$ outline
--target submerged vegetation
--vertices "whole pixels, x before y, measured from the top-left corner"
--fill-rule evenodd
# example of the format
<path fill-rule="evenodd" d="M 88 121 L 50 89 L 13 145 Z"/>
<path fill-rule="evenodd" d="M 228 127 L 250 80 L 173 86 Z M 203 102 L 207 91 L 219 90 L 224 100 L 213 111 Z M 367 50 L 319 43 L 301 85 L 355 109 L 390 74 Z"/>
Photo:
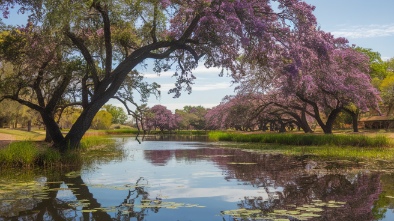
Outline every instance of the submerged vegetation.
<path fill-rule="evenodd" d="M 336 146 L 369 147 L 386 147 L 390 146 L 390 140 L 386 136 L 382 136 L 378 135 L 373 137 L 362 135 L 344 135 L 340 134 L 332 135 L 310 134 L 284 134 L 280 133 L 248 134 L 235 133 L 231 132 L 226 132 L 214 131 L 209 133 L 209 139 L 213 141 L 221 141 L 244 142 L 264 143 L 275 144 L 291 145 L 300 146 L 321 146 L 325 145 Z"/>

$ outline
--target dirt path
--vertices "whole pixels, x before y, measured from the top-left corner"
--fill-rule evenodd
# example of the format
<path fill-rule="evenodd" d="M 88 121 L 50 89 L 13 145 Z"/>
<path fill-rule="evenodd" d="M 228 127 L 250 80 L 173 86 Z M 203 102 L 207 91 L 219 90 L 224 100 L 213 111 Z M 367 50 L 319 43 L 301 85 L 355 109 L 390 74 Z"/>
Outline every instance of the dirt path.
<path fill-rule="evenodd" d="M 1 133 L 0 134 L 0 148 L 3 147 L 7 146 L 10 143 L 15 140 L 15 137 L 12 135 Z"/>

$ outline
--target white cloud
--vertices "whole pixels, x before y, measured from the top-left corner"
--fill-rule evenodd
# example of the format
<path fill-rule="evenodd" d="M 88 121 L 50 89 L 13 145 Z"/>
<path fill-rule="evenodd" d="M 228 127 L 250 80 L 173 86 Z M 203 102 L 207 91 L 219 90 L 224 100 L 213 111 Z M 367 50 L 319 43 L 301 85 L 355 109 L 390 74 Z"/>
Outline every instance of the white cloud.
<path fill-rule="evenodd" d="M 208 74 L 216 76 L 218 76 L 221 70 L 222 69 L 216 68 L 207 68 L 203 65 L 199 65 L 199 66 L 191 72 L 196 75 Z M 165 72 L 161 72 L 160 74 L 149 72 L 142 72 L 145 78 L 149 78 L 151 79 L 163 77 L 172 77 L 175 72 L 174 70 L 172 70 Z"/>
<path fill-rule="evenodd" d="M 161 102 L 149 102 L 149 106 L 153 106 L 157 104 L 160 104 L 165 106 L 170 110 L 173 112 L 175 112 L 176 109 L 183 109 L 185 105 L 186 106 L 190 106 L 188 105 L 195 106 L 201 106 L 207 108 L 211 108 L 218 105 L 220 103 L 191 103 L 193 102 L 185 103 L 169 103 L 161 104 Z"/>
<path fill-rule="evenodd" d="M 385 37 L 394 36 L 394 24 L 390 24 L 388 25 L 379 25 L 357 26 L 349 26 L 345 28 L 340 29 L 336 31 L 331 32 L 334 36 L 338 37 L 353 38 L 353 39 L 360 38 L 366 38 Z"/>
<path fill-rule="evenodd" d="M 222 89 L 227 89 L 232 86 L 230 82 L 219 82 L 217 83 L 208 84 L 198 83 L 192 85 L 192 91 L 206 91 Z M 166 84 L 161 84 L 161 91 L 166 92 L 170 89 L 174 88 L 175 87 L 174 83 L 170 83 Z"/>
<path fill-rule="evenodd" d="M 167 72 L 163 72 L 159 74 L 155 73 L 143 73 L 143 76 L 146 78 L 152 79 L 156 78 L 165 77 L 169 77 L 173 76 L 174 72 L 170 72 L 171 71 Z"/>
<path fill-rule="evenodd" d="M 264 188 L 252 189 L 242 189 L 235 187 L 228 187 L 206 188 L 192 188 L 188 186 L 182 186 L 175 188 L 165 188 L 158 190 L 151 191 L 150 195 L 154 196 L 163 194 L 166 195 L 166 199 L 192 198 L 215 197 L 221 197 L 227 202 L 238 202 L 246 197 L 250 197 L 252 198 L 257 197 L 261 197 L 268 200 L 269 197 L 267 193 Z"/>
<path fill-rule="evenodd" d="M 193 86 L 193 91 L 206 91 L 211 90 L 226 89 L 230 87 L 231 85 L 230 83 L 224 82 L 217 82 L 219 83 L 209 84 L 201 85 L 197 85 Z"/>

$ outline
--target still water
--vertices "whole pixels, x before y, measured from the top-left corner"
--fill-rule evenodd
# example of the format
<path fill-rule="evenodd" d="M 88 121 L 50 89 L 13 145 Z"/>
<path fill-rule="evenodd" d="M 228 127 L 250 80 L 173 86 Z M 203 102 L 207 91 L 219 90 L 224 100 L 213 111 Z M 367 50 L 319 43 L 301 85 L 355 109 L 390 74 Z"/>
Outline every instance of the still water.
<path fill-rule="evenodd" d="M 318 162 L 302 157 L 291 157 L 275 154 L 266 154 L 219 147 L 212 143 L 193 141 L 157 141 L 148 139 L 139 143 L 133 138 L 117 138 L 125 152 L 124 157 L 91 163 L 77 169 L 65 168 L 60 171 L 43 170 L 26 173 L 19 171 L 0 175 L 0 220 L 126 220 L 149 221 L 213 221 L 260 220 L 394 220 L 391 209 L 394 204 L 394 174 L 373 172 L 355 163 L 341 161 L 335 162 Z"/>

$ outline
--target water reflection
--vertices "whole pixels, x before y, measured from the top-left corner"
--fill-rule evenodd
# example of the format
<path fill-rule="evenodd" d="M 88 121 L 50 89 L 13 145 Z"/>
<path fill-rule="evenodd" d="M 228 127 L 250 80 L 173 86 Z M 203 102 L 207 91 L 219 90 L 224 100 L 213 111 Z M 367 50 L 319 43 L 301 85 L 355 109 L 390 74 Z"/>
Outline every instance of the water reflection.
<path fill-rule="evenodd" d="M 311 220 L 373 220 L 378 217 L 371 210 L 374 206 L 374 202 L 378 199 L 381 192 L 380 174 L 361 170 L 354 165 L 348 167 L 343 171 L 336 169 L 332 169 L 333 162 L 317 162 L 280 155 L 258 154 L 239 150 L 217 149 L 207 149 L 192 150 L 175 150 L 145 151 L 145 157 L 154 163 L 162 160 L 164 155 L 167 160 L 173 157 L 178 160 L 193 161 L 197 159 L 209 159 L 216 163 L 224 172 L 226 180 L 236 179 L 244 185 L 250 185 L 262 189 L 259 196 L 254 196 L 246 191 L 242 193 L 246 197 L 238 204 L 238 208 L 257 209 L 262 210 L 260 215 L 273 218 L 295 218 L 288 215 L 267 216 L 277 210 L 294 210 L 296 206 L 312 205 L 313 201 L 330 202 L 328 201 L 344 202 L 342 206 L 336 207 L 330 207 L 324 206 L 324 213 L 317 213 L 318 217 L 307 219 Z M 200 190 L 198 194 L 203 196 L 206 191 L 215 194 L 214 190 Z M 221 189 L 221 192 L 232 190 Z M 193 195 L 188 191 L 185 195 Z"/>
<path fill-rule="evenodd" d="M 70 168 L 59 171 L 36 171 L 23 175 L 12 171 L 8 173 L 0 174 L 0 220 L 179 220 L 219 220 L 223 221 L 246 220 L 264 220 L 285 219 L 293 221 L 298 220 L 385 220 L 391 213 L 386 210 L 394 205 L 390 197 L 394 198 L 393 176 L 369 171 L 356 164 L 349 162 L 317 162 L 304 157 L 291 157 L 273 154 L 262 154 L 234 149 L 217 148 L 200 142 L 144 141 L 140 145 L 133 139 L 124 139 L 128 155 L 119 160 L 106 160 L 78 168 Z"/>
<path fill-rule="evenodd" d="M 88 185 L 84 183 L 80 175 L 72 176 L 66 175 L 57 181 L 52 181 L 42 177 L 33 181 L 12 180 L 7 186 L 3 183 L 1 184 L 2 188 L 0 200 L 0 220 L 98 220 L 127 220 L 144 220 L 148 210 L 158 213 L 160 207 L 153 204 L 160 204 L 161 201 L 156 199 L 149 206 L 135 208 L 135 205 L 143 205 L 147 201 L 151 202 L 148 198 L 149 195 L 143 183 L 144 179 L 140 178 L 135 184 L 123 187 L 128 193 L 118 205 L 111 208 L 103 208 L 101 205 L 90 191 Z M 112 218 L 110 213 L 115 214 Z M 11 185 L 14 187 L 11 191 Z"/>

